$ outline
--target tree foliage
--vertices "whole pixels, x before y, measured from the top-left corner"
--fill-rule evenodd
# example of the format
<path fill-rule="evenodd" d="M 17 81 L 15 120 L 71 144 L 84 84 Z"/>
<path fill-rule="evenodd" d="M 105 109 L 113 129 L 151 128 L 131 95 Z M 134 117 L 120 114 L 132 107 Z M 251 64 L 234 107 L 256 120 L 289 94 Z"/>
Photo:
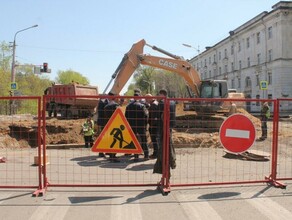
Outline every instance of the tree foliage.
<path fill-rule="evenodd" d="M 151 93 L 153 95 L 157 95 L 158 91 L 163 88 L 167 89 L 170 97 L 185 97 L 187 93 L 186 84 L 184 80 L 181 76 L 176 73 L 174 73 L 167 71 L 158 69 L 151 67 L 141 67 L 135 72 L 134 77 L 134 83 L 129 85 L 127 94 L 130 95 L 135 87 L 140 88 L 143 94 Z"/>
<path fill-rule="evenodd" d="M 63 71 L 58 71 L 56 79 L 56 82 L 59 83 L 64 84 L 68 84 L 74 82 L 85 85 L 89 85 L 89 80 L 84 76 L 78 72 L 74 71 L 70 69 L 69 70 Z"/>
<path fill-rule="evenodd" d="M 34 74 L 34 64 L 22 63 L 16 62 L 15 73 L 15 81 L 18 85 L 18 89 L 14 91 L 14 96 L 41 96 L 44 94 L 44 90 L 48 87 L 51 86 L 52 82 L 46 75 L 38 75 Z M 12 49 L 7 42 L 1 42 L 0 45 L 0 86 L 0 96 L 4 97 L 11 95 L 11 87 L 10 89 L 11 81 L 11 73 Z M 57 82 L 67 84 L 73 81 L 78 82 L 84 84 L 90 84 L 87 78 L 78 73 L 71 70 L 65 71 L 59 71 Z M 27 113 L 36 114 L 37 110 L 37 102 L 34 100 L 16 100 L 15 105 L 16 113 Z M 6 114 L 11 113 L 11 102 L 8 100 L 0 100 L 0 114 Z"/>

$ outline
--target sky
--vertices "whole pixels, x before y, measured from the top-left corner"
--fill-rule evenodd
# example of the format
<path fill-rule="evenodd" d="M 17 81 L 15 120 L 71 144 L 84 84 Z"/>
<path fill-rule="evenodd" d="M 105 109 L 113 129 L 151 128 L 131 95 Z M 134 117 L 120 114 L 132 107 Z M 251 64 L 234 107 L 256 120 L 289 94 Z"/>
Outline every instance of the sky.
<path fill-rule="evenodd" d="M 133 44 L 144 38 L 148 44 L 156 46 L 177 55 L 182 56 L 186 59 L 190 59 L 198 54 L 197 50 L 204 51 L 206 46 L 212 46 L 228 36 L 230 31 L 235 29 L 264 11 L 272 11 L 272 6 L 280 1 L 276 0 L 226 0 L 222 1 L 212 0 L 150 0 L 146 1 L 128 0 L 85 0 L 81 1 L 63 0 L 12 0 L 6 1 L 2 0 L 0 18 L 0 42 L 13 42 L 16 32 L 37 24 L 38 27 L 19 32 L 16 36 L 16 61 L 22 64 L 26 63 L 36 65 L 41 65 L 46 61 L 52 72 L 44 74 L 54 81 L 59 71 L 73 70 L 80 73 L 88 79 L 91 85 L 98 86 L 100 93 L 102 93 L 122 59 L 124 54 L 128 52 Z M 144 53 L 159 56 L 165 56 L 154 51 L 148 47 L 144 47 Z M 181 45 L 186 44 L 193 46 L 191 48 Z"/>

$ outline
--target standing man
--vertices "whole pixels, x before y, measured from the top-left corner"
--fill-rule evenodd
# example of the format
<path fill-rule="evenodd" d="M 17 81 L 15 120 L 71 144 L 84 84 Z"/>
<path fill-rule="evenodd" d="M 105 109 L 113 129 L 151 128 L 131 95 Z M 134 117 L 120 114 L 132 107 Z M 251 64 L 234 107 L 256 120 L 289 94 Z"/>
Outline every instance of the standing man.
<path fill-rule="evenodd" d="M 105 125 L 106 121 L 104 112 L 104 108 L 108 103 L 109 102 L 108 99 L 100 99 L 98 103 L 97 113 L 98 113 L 97 123 L 98 127 L 98 133 L 100 134 L 102 131 Z M 101 152 L 99 153 L 99 157 L 105 157 L 105 154 Z"/>
<path fill-rule="evenodd" d="M 148 112 L 145 105 L 140 102 L 140 100 L 135 99 L 127 105 L 125 113 L 125 116 L 129 123 L 133 131 L 137 137 L 141 144 L 144 154 L 144 160 L 149 160 L 149 151 L 147 141 L 146 132 L 148 117 Z M 137 162 L 138 160 L 139 155 L 137 154 L 136 153 L 134 161 Z M 134 96 L 140 96 L 140 94 L 135 92 Z"/>
<path fill-rule="evenodd" d="M 151 160 L 152 159 L 156 159 L 158 154 L 158 145 L 157 141 L 158 129 L 158 124 L 160 115 L 158 105 L 159 104 L 157 100 L 152 98 L 153 99 L 147 99 L 146 101 L 148 109 L 149 115 L 148 123 L 149 125 L 149 133 L 151 140 L 153 148 L 153 154 L 149 156 Z M 149 94 L 144 95 L 147 97 L 151 97 L 153 95 Z"/>
<path fill-rule="evenodd" d="M 115 97 L 111 97 L 113 98 L 110 98 L 108 103 L 104 108 L 104 115 L 105 123 L 104 122 L 105 126 L 115 111 L 119 106 L 119 104 L 117 102 Z M 116 155 L 117 154 L 113 153 L 108 154 L 110 155 L 110 161 L 113 162 L 120 162 L 116 156 Z M 113 93 L 109 93 L 109 95 L 114 96 L 114 94 Z"/>
<path fill-rule="evenodd" d="M 153 169 L 153 173 L 162 173 L 162 168 L 163 152 L 164 132 L 164 100 L 167 96 L 167 90 L 163 89 L 162 88 L 159 92 L 159 96 L 163 97 L 159 100 L 159 114 L 158 133 L 158 137 L 159 149 L 156 162 Z M 169 164 L 170 168 L 175 169 L 176 167 L 176 156 L 172 141 L 172 129 L 175 125 L 175 123 L 176 105 L 174 101 L 170 101 L 170 114 L 169 135 L 169 146 L 166 147 L 169 147 Z"/>
<path fill-rule="evenodd" d="M 94 122 L 91 117 L 92 116 L 88 116 L 88 117 L 84 123 L 82 127 L 82 130 L 84 138 L 85 144 L 85 148 L 88 148 L 93 146 L 93 142 L 94 128 Z"/>
<path fill-rule="evenodd" d="M 259 137 L 258 141 L 264 141 L 267 137 L 267 120 L 269 119 L 270 115 L 270 109 L 268 105 L 268 102 L 264 102 L 262 106 L 261 113 L 261 126 L 262 134 L 260 138 Z"/>

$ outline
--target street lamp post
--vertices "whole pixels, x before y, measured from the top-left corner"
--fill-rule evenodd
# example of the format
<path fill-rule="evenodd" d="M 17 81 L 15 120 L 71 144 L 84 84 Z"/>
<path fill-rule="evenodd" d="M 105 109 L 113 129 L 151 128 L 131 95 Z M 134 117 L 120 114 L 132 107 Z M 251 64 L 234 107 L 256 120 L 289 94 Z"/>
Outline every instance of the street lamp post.
<path fill-rule="evenodd" d="M 14 36 L 13 47 L 12 61 L 11 70 L 11 85 L 10 85 L 12 88 L 12 83 L 15 83 L 15 58 L 16 42 L 16 38 L 17 34 L 23 31 L 33 28 L 38 27 L 38 25 L 34 25 L 32 26 L 31 26 L 27 28 L 17 31 Z M 15 108 L 14 109 L 15 105 L 15 100 L 11 100 L 10 103 L 10 115 L 14 114 Z M 11 89 L 10 94 L 12 96 L 14 96 L 14 90 Z"/>
<path fill-rule="evenodd" d="M 192 48 L 196 50 L 198 54 L 198 56 L 197 54 L 198 58 L 197 61 L 198 59 L 197 64 L 197 69 L 199 72 L 200 66 L 199 67 L 200 58 L 200 53 L 199 44 L 197 48 L 192 46 L 192 45 L 187 44 L 183 43 L 182 45 L 186 47 Z"/>
<path fill-rule="evenodd" d="M 33 25 L 33 26 L 17 31 L 14 36 L 13 47 L 12 61 L 11 72 L 11 83 L 14 83 L 15 81 L 15 58 L 16 42 L 16 38 L 17 34 L 26 30 L 33 28 L 38 27 L 38 25 Z M 11 92 L 12 95 L 14 95 L 14 92 Z"/>
<path fill-rule="evenodd" d="M 192 48 L 196 50 L 198 53 L 199 54 L 200 53 L 199 44 L 197 48 L 192 46 L 188 44 L 183 43 L 182 45 L 186 47 Z"/>

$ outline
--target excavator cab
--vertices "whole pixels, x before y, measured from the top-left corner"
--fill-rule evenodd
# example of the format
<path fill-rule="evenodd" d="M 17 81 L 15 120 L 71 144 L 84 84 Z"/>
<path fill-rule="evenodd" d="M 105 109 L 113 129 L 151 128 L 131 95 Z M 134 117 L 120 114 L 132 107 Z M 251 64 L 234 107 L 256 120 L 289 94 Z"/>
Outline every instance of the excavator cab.
<path fill-rule="evenodd" d="M 228 96 L 228 91 L 227 82 L 224 80 L 206 80 L 201 82 L 200 89 L 200 97 L 198 98 L 209 99 L 214 99 L 227 98 Z M 224 101 L 220 101 L 216 100 L 217 101 L 202 100 L 204 101 L 196 102 L 185 102 L 184 105 L 184 110 L 187 111 L 196 111 L 200 113 L 200 114 L 205 113 L 214 113 L 221 109 L 223 102 Z"/>
<path fill-rule="evenodd" d="M 200 89 L 200 98 L 227 98 L 228 94 L 227 83 L 225 80 L 209 80 L 207 81 L 202 81 L 202 83 Z"/>

